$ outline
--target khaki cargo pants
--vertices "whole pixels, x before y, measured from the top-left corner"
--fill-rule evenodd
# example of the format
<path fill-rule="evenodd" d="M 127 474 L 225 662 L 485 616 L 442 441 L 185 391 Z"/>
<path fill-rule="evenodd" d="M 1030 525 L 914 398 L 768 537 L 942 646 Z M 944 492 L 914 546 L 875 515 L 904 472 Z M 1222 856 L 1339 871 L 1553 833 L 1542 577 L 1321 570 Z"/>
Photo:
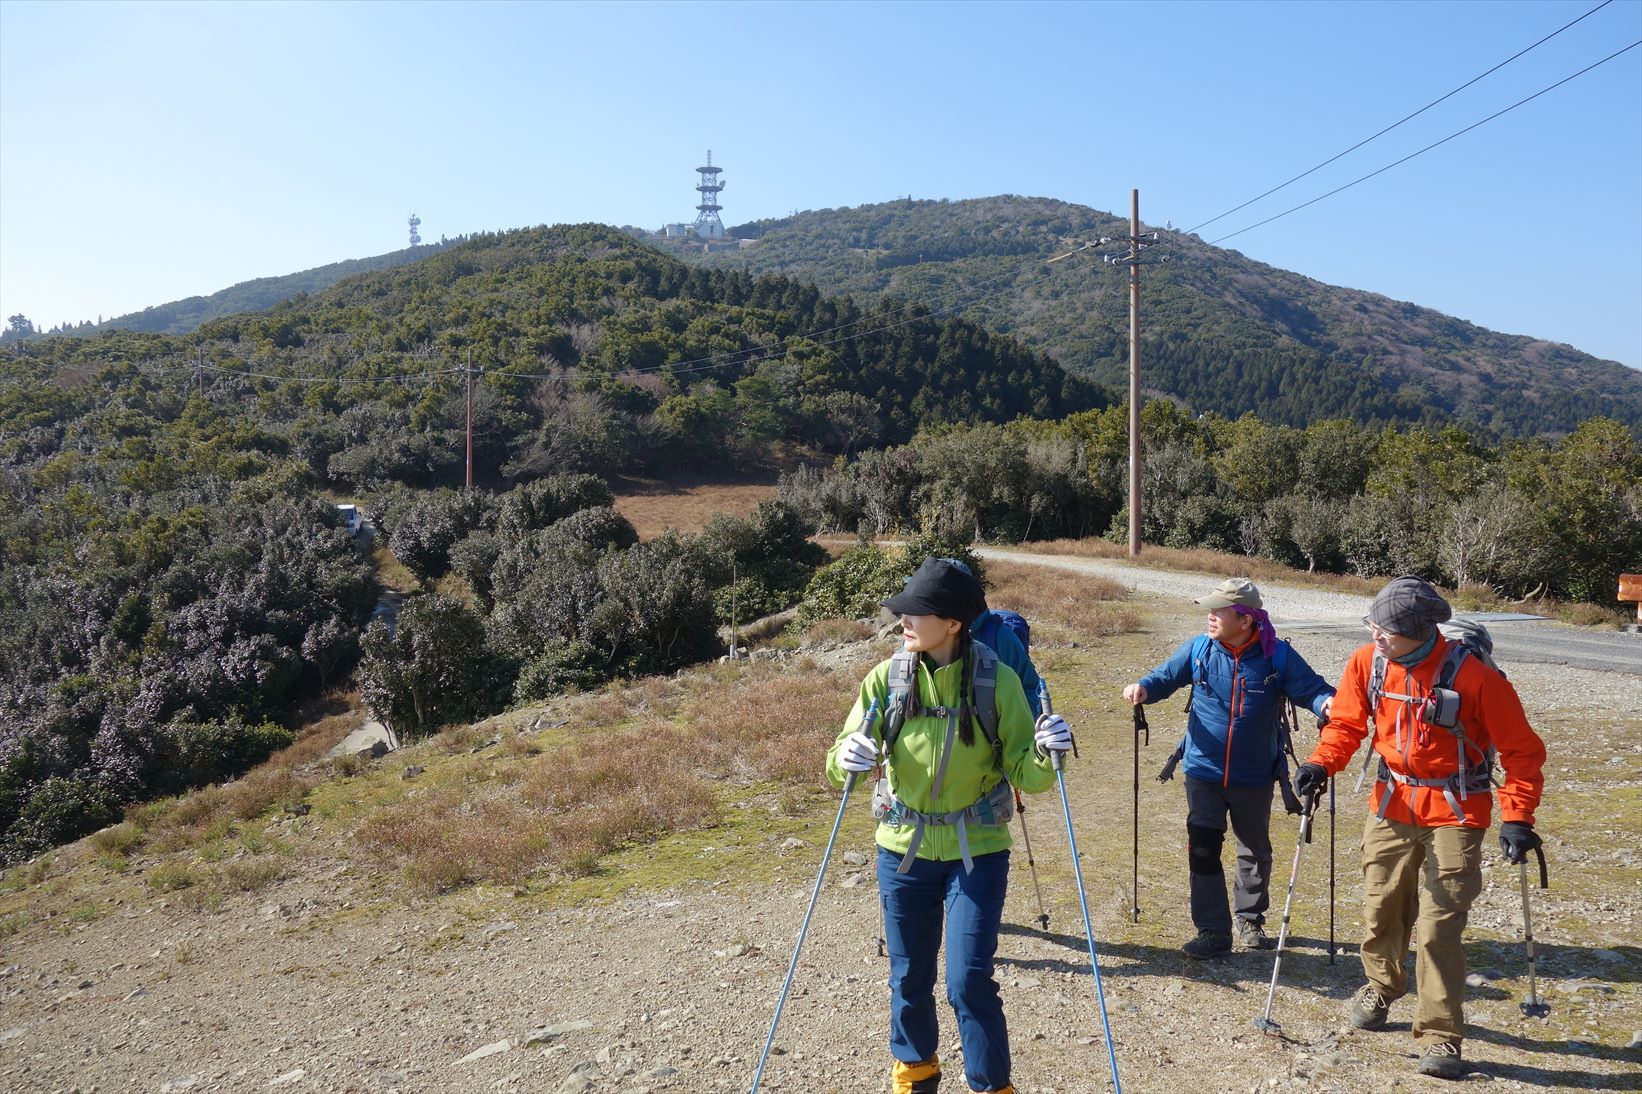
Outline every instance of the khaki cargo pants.
<path fill-rule="evenodd" d="M 1424 827 L 1369 817 L 1362 838 L 1366 937 L 1360 950 L 1366 977 L 1385 998 L 1392 1001 L 1410 992 L 1405 958 L 1412 938 L 1415 942 L 1418 1006 L 1411 1030 L 1423 1046 L 1441 1042 L 1459 1043 L 1464 1035 L 1463 1006 L 1467 965 L 1462 940 L 1470 907 L 1482 888 L 1482 845 L 1487 830 L 1454 826 Z"/>

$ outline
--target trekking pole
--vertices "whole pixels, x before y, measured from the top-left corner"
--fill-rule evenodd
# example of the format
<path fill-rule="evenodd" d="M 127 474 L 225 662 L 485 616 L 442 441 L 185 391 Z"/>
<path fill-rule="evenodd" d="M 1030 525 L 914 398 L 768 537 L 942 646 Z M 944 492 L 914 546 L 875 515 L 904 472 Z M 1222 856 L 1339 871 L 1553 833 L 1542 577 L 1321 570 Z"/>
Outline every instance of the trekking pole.
<path fill-rule="evenodd" d="M 1292 902 L 1303 848 L 1309 840 L 1310 825 L 1321 796 L 1321 787 L 1306 797 L 1302 805 L 1299 835 L 1296 845 L 1275 955 L 1273 970 L 1264 1015 L 1253 1022 L 1255 1028 L 1268 1035 L 1281 1036 L 1281 1027 L 1271 1017 L 1283 950 L 1290 928 Z"/>
<path fill-rule="evenodd" d="M 1529 895 L 1529 888 L 1526 857 L 1519 863 L 1524 923 L 1525 944 L 1530 978 L 1530 989 L 1528 999 L 1519 1006 L 1524 1016 L 1539 1018 L 1548 1017 L 1551 1007 L 1539 997 L 1537 991 L 1537 980 Z M 1548 889 L 1548 879 L 1545 856 L 1541 847 L 1535 847 L 1540 873 L 1540 889 Z"/>
<path fill-rule="evenodd" d="M 1097 994 L 1109 1062 L 1114 1094 L 1122 1094 L 1108 1013 L 1105 1001 L 1089 910 L 1085 893 L 1078 850 L 1072 825 L 1064 777 L 1064 757 L 1061 751 L 1055 750 L 1051 754 L 1066 823 L 1068 839 Z M 1053 708 L 1046 683 L 1040 679 L 1039 686 L 1040 707 L 1044 714 L 1053 714 Z"/>
<path fill-rule="evenodd" d="M 757 1094 L 787 996 L 793 980 L 799 956 L 822 886 L 828 862 L 836 840 L 850 795 L 860 773 L 850 772 L 847 777 L 837 816 L 831 831 L 818 874 L 792 955 L 770 1027 L 752 1083 L 751 1094 Z M 879 701 L 874 699 L 861 719 L 860 731 L 871 737 L 879 712 Z"/>
<path fill-rule="evenodd" d="M 1131 910 L 1132 922 L 1138 923 L 1141 912 L 1138 901 L 1139 796 L 1140 789 L 1139 774 L 1140 749 L 1143 735 L 1145 744 L 1149 746 L 1149 727 L 1142 704 L 1137 703 L 1133 707 L 1134 734 L 1133 801 L 1132 906 Z"/>
<path fill-rule="evenodd" d="M 1328 964 L 1334 966 L 1337 949 L 1336 938 L 1336 799 L 1335 778 L 1331 775 L 1328 781 L 1329 815 L 1330 823 L 1329 854 L 1329 927 Z M 1317 716 L 1317 728 L 1320 738 L 1330 719 L 1326 716 Z"/>
<path fill-rule="evenodd" d="M 1336 947 L 1336 900 L 1335 837 L 1336 809 L 1335 780 L 1331 775 L 1328 785 L 1330 825 L 1329 854 L 1329 931 L 1328 962 L 1331 966 L 1335 964 Z"/>
<path fill-rule="evenodd" d="M 1039 909 L 1037 920 L 1041 930 L 1047 932 L 1049 927 L 1049 916 L 1045 907 L 1030 841 L 1025 815 L 1026 805 L 1019 790 L 1015 789 L 1014 793 L 1025 849 Z"/>

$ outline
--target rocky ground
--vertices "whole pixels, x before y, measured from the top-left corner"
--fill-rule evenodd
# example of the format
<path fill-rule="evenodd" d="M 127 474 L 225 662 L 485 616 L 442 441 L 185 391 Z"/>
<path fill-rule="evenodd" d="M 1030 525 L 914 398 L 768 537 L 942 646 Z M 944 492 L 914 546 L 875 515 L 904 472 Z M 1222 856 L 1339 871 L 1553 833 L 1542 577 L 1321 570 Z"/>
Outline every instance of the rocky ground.
<path fill-rule="evenodd" d="M 612 895 L 592 899 L 485 888 L 417 901 L 396 893 L 396 882 L 350 853 L 351 837 L 314 817 L 274 819 L 269 834 L 298 846 L 282 881 L 208 909 L 155 893 L 140 880 L 158 856 L 122 876 L 99 870 L 83 847 L 58 856 L 51 867 L 12 870 L 4 882 L 33 909 L 0 938 L 0 1088 L 17 1091 L 737 1091 L 749 1088 L 836 807 L 822 799 L 796 837 L 735 824 L 630 852 L 608 865 Z M 1152 709 L 1154 737 L 1142 756 L 1140 922 L 1131 922 L 1131 733 L 1116 691 L 1196 630 L 1197 614 L 1180 597 L 1201 593 L 1202 578 L 1152 575 L 1146 633 L 1042 648 L 1039 660 L 1083 746 L 1067 782 L 1122 1082 L 1130 1091 L 1447 1089 L 1414 1073 L 1410 999 L 1394 1006 L 1388 1032 L 1361 1034 L 1344 1021 L 1345 1001 L 1362 981 L 1349 944 L 1332 965 L 1327 957 L 1329 818 L 1303 856 L 1291 942 L 1273 1007 L 1282 1037 L 1256 1032 L 1272 967 L 1270 953 L 1237 952 L 1219 963 L 1188 963 L 1175 948 L 1189 935 L 1180 786 L 1151 779 L 1178 734 L 1178 701 Z M 1642 677 L 1528 664 L 1511 673 L 1552 752 L 1539 828 L 1547 835 L 1553 888 L 1533 896 L 1541 988 L 1551 1017 L 1524 1019 L 1517 1007 L 1527 993 L 1517 869 L 1493 864 L 1471 925 L 1470 1080 L 1503 1089 L 1642 1089 L 1642 950 L 1638 946 Z M 867 810 L 851 801 L 761 1089 L 796 1094 L 886 1090 L 886 996 Z M 1020 842 L 999 962 L 1021 1094 L 1079 1094 L 1109 1089 L 1106 1052 L 1058 796 L 1032 798 L 1027 816 L 1051 928 L 1043 933 Z M 1364 797 L 1341 781 L 1335 825 L 1338 937 L 1347 944 L 1358 932 L 1356 857 Z M 1360 597 L 1267 589 L 1280 620 L 1361 615 Z M 1299 649 L 1331 680 L 1355 641 L 1335 633 L 1294 634 Z M 1295 821 L 1278 817 L 1274 926 L 1296 841 Z M 951 1090 L 965 1088 L 950 1014 L 942 1032 Z M 773 803 L 753 794 L 735 808 L 773 813 Z M 655 867 L 685 860 L 694 882 Z"/>

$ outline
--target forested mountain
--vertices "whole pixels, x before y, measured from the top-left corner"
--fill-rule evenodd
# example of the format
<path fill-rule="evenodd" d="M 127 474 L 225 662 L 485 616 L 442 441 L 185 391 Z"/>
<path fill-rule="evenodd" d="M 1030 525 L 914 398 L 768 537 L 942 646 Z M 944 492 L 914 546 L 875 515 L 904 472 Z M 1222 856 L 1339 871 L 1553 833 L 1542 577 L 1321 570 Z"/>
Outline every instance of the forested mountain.
<path fill-rule="evenodd" d="M 376 256 L 342 261 L 290 274 L 259 278 L 242 282 L 207 296 L 194 296 L 98 322 L 68 327 L 57 333 L 84 335 L 119 330 L 173 334 L 189 333 L 208 320 L 240 313 L 264 310 L 301 295 L 321 291 L 352 275 L 415 263 L 467 237 L 416 246 Z"/>
<path fill-rule="evenodd" d="M 1174 397 L 1192 412 L 1216 411 L 1231 418 L 1251 410 L 1267 422 L 1302 427 L 1315 420 L 1343 416 L 1364 425 L 1465 423 L 1501 435 L 1562 434 L 1597 413 L 1642 427 L 1642 373 L 1559 344 L 1494 332 L 1413 304 L 1326 284 L 1245 258 L 1237 252 L 1164 231 L 1155 255 L 1169 260 L 1143 270 L 1144 368 L 1147 389 Z M 1127 268 L 1107 267 L 1093 250 L 1048 267 L 1043 260 L 1102 236 L 1127 236 L 1129 222 L 1085 207 L 1048 199 L 1004 196 L 966 201 L 899 201 L 850 209 L 821 210 L 734 227 L 732 235 L 757 240 L 756 246 L 704 255 L 682 247 L 679 252 L 711 268 L 780 274 L 814 281 L 823 291 L 920 301 L 944 314 L 957 314 L 1046 350 L 1067 368 L 1107 385 L 1124 385 L 1127 371 Z"/>
<path fill-rule="evenodd" d="M 112 821 L 122 803 L 230 777 L 289 740 L 292 710 L 365 658 L 365 690 L 378 714 L 410 733 L 617 674 L 668 670 L 717 653 L 720 614 L 789 607 L 822 554 L 787 507 L 773 503 L 745 521 L 723 518 L 696 539 L 669 535 L 641 545 L 597 474 L 764 461 L 788 447 L 818 456 L 907 441 L 919 427 L 1063 416 L 1110 402 L 1045 356 L 959 319 L 859 307 L 785 278 L 692 268 L 613 229 L 583 225 L 484 235 L 399 268 L 364 273 L 267 311 L 214 320 L 188 336 L 125 332 L 27 339 L 0 353 L 0 864 Z M 363 630 L 378 596 L 375 574 L 327 499 L 360 496 L 399 560 L 429 586 L 453 574 L 472 602 L 423 595 L 406 604 L 395 631 Z M 471 362 L 475 493 L 454 493 L 462 478 Z"/>

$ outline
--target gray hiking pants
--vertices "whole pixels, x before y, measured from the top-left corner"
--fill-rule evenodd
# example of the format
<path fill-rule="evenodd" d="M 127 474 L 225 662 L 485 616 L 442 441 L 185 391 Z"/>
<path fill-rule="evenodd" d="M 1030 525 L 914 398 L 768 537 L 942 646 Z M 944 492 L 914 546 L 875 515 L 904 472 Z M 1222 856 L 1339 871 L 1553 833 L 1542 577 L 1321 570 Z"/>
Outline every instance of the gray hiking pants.
<path fill-rule="evenodd" d="M 1236 915 L 1262 926 L 1269 903 L 1268 884 L 1273 864 L 1269 825 L 1274 789 L 1269 785 L 1263 788 L 1232 788 L 1185 776 L 1190 875 L 1190 906 L 1193 923 L 1199 931 L 1231 934 L 1232 924 L 1220 852 L 1229 817 L 1237 851 L 1237 865 L 1234 889 Z"/>

